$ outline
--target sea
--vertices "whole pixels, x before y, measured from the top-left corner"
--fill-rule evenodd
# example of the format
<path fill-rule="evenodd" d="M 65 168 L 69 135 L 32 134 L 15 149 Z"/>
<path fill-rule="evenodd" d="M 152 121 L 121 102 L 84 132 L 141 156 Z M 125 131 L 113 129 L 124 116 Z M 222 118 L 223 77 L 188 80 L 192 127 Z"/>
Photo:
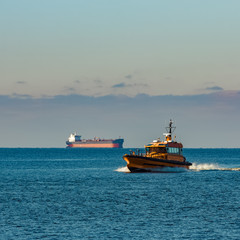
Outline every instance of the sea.
<path fill-rule="evenodd" d="M 240 240 L 240 149 L 184 149 L 184 154 L 189 162 L 193 163 L 191 169 L 169 169 L 156 173 L 130 173 L 122 156 L 131 149 L 76 149 L 54 148 L 0 148 L 0 240 L 37 239 L 51 240 L 94 239 L 158 239 L 171 240 L 175 239 L 208 240 Z"/>

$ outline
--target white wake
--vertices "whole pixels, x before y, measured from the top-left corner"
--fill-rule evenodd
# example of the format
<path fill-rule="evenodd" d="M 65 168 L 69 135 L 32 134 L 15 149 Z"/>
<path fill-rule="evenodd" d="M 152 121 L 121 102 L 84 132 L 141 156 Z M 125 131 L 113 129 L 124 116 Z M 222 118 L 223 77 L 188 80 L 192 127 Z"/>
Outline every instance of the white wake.
<path fill-rule="evenodd" d="M 115 171 L 120 172 L 122 172 L 129 173 L 130 171 L 127 167 L 126 165 L 125 167 L 121 167 L 115 170 Z"/>
<path fill-rule="evenodd" d="M 240 171 L 240 168 L 225 168 L 221 167 L 217 164 L 211 163 L 213 164 L 205 163 L 199 164 L 193 163 L 192 166 L 189 167 L 190 170 L 199 171 L 213 170 L 228 171 Z"/>
<path fill-rule="evenodd" d="M 189 167 L 190 170 L 197 171 L 217 170 L 224 171 L 240 171 L 240 168 L 227 168 L 221 167 L 217 164 L 211 163 L 203 163 L 201 164 L 193 163 L 192 166 Z M 155 169 L 155 171 L 164 172 L 180 172 L 188 170 L 184 168 L 163 168 L 161 169 Z M 128 173 L 130 173 L 130 170 L 129 170 L 126 165 L 125 167 L 120 167 L 113 171 L 119 172 Z"/>

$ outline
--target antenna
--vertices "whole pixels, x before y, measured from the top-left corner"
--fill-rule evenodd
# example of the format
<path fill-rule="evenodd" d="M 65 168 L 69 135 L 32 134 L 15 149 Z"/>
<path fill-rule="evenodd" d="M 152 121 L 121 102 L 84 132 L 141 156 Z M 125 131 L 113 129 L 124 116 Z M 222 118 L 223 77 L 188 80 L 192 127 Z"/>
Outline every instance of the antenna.
<path fill-rule="evenodd" d="M 170 126 L 166 127 L 167 132 L 170 134 L 177 128 L 173 126 L 173 122 L 170 118 L 169 125 Z"/>

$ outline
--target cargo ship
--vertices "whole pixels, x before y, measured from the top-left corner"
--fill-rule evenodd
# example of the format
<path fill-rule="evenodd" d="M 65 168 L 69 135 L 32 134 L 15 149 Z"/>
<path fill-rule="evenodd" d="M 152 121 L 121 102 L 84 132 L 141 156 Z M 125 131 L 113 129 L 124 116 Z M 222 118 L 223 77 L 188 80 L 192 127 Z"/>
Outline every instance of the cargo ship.
<path fill-rule="evenodd" d="M 163 168 L 184 168 L 188 169 L 192 164 L 192 163 L 186 161 L 186 159 L 183 155 L 182 151 L 183 147 L 182 143 L 179 143 L 172 139 L 172 133 L 176 127 L 173 127 L 173 122 L 171 119 L 167 128 L 166 126 L 167 133 L 164 133 L 165 139 L 161 142 L 160 139 L 155 140 L 151 143 L 145 146 L 145 153 L 141 153 L 139 150 L 135 151 L 130 151 L 130 153 L 123 156 L 123 158 L 127 163 L 128 169 L 132 172 L 151 172 L 162 171 Z"/>
<path fill-rule="evenodd" d="M 123 145 L 124 139 L 120 138 L 116 139 L 106 139 L 96 138 L 96 137 L 92 139 L 81 139 L 81 136 L 76 134 L 77 133 L 72 133 L 66 142 L 67 146 L 67 148 L 123 148 Z"/>

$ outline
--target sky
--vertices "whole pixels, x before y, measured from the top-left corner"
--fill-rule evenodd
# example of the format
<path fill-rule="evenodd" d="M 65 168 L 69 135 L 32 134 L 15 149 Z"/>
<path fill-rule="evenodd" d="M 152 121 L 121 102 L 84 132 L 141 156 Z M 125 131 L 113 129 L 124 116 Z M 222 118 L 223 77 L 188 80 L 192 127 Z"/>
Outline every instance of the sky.
<path fill-rule="evenodd" d="M 240 104 L 240 47 L 239 16 L 240 1 L 236 0 L 121 0 L 50 0 L 33 1 L 29 0 L 0 0 L 0 108 L 1 112 L 0 123 L 1 140 L 0 147 L 65 147 L 65 142 L 70 133 L 76 131 L 85 138 L 91 138 L 95 136 L 115 138 L 121 135 L 125 140 L 124 147 L 140 147 L 158 137 L 165 131 L 165 126 L 171 117 L 177 126 L 176 134 L 186 147 L 239 147 L 238 138 L 240 114 L 239 108 Z"/>

